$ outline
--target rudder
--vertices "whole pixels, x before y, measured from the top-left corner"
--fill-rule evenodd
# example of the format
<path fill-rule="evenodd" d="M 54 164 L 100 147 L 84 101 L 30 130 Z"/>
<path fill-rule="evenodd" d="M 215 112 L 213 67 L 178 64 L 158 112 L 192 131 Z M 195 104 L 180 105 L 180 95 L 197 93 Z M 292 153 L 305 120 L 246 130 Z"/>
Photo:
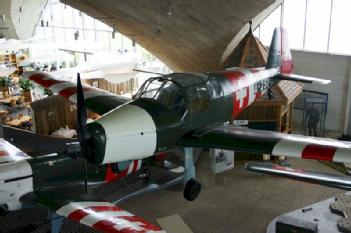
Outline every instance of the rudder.
<path fill-rule="evenodd" d="M 276 28 L 275 28 L 270 47 L 267 62 L 266 68 L 268 69 L 271 68 L 275 68 L 279 67 L 280 68 L 280 72 L 284 74 L 288 74 L 292 73 L 293 67 L 293 63 L 290 49 L 288 44 L 288 40 L 286 28 L 278 27 Z"/>

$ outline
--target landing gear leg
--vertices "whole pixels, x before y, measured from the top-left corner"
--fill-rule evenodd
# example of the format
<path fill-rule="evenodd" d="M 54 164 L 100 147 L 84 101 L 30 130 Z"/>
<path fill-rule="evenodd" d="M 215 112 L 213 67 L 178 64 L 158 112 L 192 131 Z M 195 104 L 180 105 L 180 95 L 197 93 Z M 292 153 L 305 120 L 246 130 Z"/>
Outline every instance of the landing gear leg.
<path fill-rule="evenodd" d="M 55 213 L 54 212 L 51 216 L 52 220 L 51 218 L 51 233 L 60 233 L 61 228 L 63 221 L 64 218 L 63 217 L 58 215 Z"/>
<path fill-rule="evenodd" d="M 184 161 L 185 165 L 184 178 L 184 189 L 183 194 L 185 199 L 189 201 L 194 201 L 198 196 L 201 190 L 201 185 L 195 178 L 195 169 L 193 157 L 193 148 L 185 148 L 185 157 Z"/>
<path fill-rule="evenodd" d="M 274 96 L 273 92 L 270 87 L 268 90 L 268 97 L 270 101 Z"/>

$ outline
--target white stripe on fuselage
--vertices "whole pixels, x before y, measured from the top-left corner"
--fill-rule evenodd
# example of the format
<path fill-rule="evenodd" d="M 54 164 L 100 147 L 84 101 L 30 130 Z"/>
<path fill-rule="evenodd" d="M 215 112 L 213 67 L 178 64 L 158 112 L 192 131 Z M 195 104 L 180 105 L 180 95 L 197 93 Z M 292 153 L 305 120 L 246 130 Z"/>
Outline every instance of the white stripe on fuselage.
<path fill-rule="evenodd" d="M 248 105 L 249 105 L 254 102 L 256 94 L 255 92 L 255 88 L 254 84 L 252 84 L 248 86 Z M 255 74 L 256 73 L 254 73 L 249 70 L 243 70 L 242 73 L 244 73 L 247 79 L 248 78 L 250 80 L 255 80 L 257 78 Z M 242 108 L 242 103 L 240 100 L 240 108 Z"/>

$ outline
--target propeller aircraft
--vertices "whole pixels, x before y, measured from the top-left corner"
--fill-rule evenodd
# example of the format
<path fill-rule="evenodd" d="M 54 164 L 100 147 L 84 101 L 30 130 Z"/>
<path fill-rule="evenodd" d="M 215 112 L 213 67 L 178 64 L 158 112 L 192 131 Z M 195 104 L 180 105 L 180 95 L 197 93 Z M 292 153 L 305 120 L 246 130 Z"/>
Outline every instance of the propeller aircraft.
<path fill-rule="evenodd" d="M 65 217 L 105 232 L 161 232 L 161 229 L 123 210 L 111 203 L 98 200 L 89 190 L 90 184 L 106 182 L 106 172 L 111 172 L 111 165 L 129 161 L 128 172 L 140 169 L 142 160 L 177 147 L 183 147 L 185 151 L 184 166 L 184 198 L 190 201 L 195 200 L 200 193 L 201 185 L 196 179 L 192 147 L 219 148 L 230 150 L 259 153 L 298 158 L 325 160 L 343 163 L 351 161 L 351 143 L 329 139 L 310 137 L 236 127 L 226 123 L 235 118 L 238 114 L 266 92 L 275 84 L 281 80 L 287 80 L 311 83 L 327 84 L 331 81 L 292 74 L 293 62 L 287 42 L 286 29 L 278 28 L 274 31 L 267 64 L 265 68 L 246 69 L 234 68 L 222 71 L 202 73 L 174 73 L 148 79 L 141 87 L 133 99 L 127 99 L 93 87 L 81 84 L 79 76 L 76 83 L 56 78 L 48 73 L 42 72 L 30 72 L 24 73 L 25 78 L 31 80 L 77 104 L 77 112 L 79 143 L 69 144 L 67 148 L 58 154 L 43 156 L 34 159 L 29 157 L 4 140 L 0 141 L 2 149 L 0 156 L 0 190 L 7 195 L 0 195 L 0 204 L 11 210 L 19 209 L 22 203 L 38 204 L 50 208 L 56 215 Z M 83 159 L 85 174 L 84 186 L 80 178 L 66 176 L 52 183 L 53 171 L 74 162 L 78 157 Z M 101 115 L 99 119 L 87 124 L 86 108 Z M 251 170 L 275 173 L 256 163 L 246 166 Z M 292 170 L 283 174 L 292 177 L 300 170 Z M 328 184 L 328 180 L 324 178 L 322 184 Z M 342 189 L 348 185 L 339 185 Z M 309 180 L 317 181 L 311 176 Z"/>

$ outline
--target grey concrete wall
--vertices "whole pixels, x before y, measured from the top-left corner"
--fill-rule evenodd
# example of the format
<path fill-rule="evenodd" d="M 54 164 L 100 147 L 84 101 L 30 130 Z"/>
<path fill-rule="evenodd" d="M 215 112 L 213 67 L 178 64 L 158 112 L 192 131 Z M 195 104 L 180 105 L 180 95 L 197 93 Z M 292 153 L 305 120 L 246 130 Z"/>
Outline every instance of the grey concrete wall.
<path fill-rule="evenodd" d="M 0 28 L 7 28 L 5 29 L 0 29 L 0 36 L 9 39 L 27 39 L 33 36 L 34 31 L 35 27 L 38 23 L 47 0 L 32 0 L 28 1 L 18 0 L 0 0 L 0 15 L 5 14 L 5 21 L 0 20 Z"/>
<path fill-rule="evenodd" d="M 323 78 L 332 80 L 332 83 L 328 85 L 305 84 L 304 89 L 307 90 L 327 93 L 329 97 L 328 106 L 328 110 L 326 118 L 326 129 L 342 132 L 345 125 L 345 110 L 349 110 L 347 98 L 350 98 L 349 89 L 349 83 L 351 68 L 351 57 L 347 56 L 325 54 L 312 52 L 298 51 L 292 51 L 295 67 L 294 73 L 310 76 Z M 294 122 L 301 123 L 302 117 L 301 111 L 295 111 L 294 116 Z M 349 121 L 346 118 L 346 123 Z M 351 128 L 349 125 L 348 128 Z"/>
<path fill-rule="evenodd" d="M 42 14 L 42 12 L 46 4 L 47 0 L 32 0 L 28 1 L 18 0 L 11 0 L 11 16 L 14 27 L 16 31 L 17 37 L 20 39 L 27 39 L 33 36 L 34 31 L 37 24 L 40 24 L 39 20 Z M 22 12 L 19 11 L 20 6 L 22 6 Z"/>

